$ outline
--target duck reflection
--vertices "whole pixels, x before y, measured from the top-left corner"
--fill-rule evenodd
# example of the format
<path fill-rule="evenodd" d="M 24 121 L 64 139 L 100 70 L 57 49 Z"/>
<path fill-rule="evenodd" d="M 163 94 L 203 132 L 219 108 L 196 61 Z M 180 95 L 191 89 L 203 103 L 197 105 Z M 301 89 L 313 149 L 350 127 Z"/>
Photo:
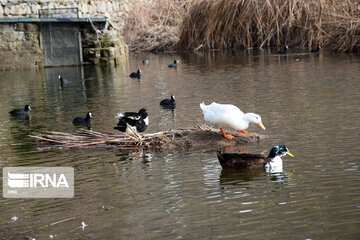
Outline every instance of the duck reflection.
<path fill-rule="evenodd" d="M 224 168 L 226 169 L 222 169 L 220 176 L 220 184 L 225 185 L 236 185 L 243 182 L 247 182 L 253 180 L 257 178 L 265 177 L 266 175 L 263 168 L 243 169 L 238 170 L 236 169 Z"/>
<path fill-rule="evenodd" d="M 152 153 L 146 152 L 142 149 L 138 149 L 134 151 L 135 150 L 130 148 L 128 149 L 123 149 L 115 154 L 115 155 L 120 157 L 119 161 L 122 162 L 124 162 L 130 164 L 137 161 L 141 161 L 141 163 L 146 164 L 151 162 L 153 157 Z"/>

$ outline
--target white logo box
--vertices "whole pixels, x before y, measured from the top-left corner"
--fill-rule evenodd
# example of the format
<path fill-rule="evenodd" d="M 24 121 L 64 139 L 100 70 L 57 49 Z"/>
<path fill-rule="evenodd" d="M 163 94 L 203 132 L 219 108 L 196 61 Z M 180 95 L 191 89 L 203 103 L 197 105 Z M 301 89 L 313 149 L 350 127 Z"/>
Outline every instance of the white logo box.
<path fill-rule="evenodd" d="M 74 168 L 70 167 L 5 167 L 3 170 L 3 197 L 6 198 L 73 198 L 74 194 Z"/>

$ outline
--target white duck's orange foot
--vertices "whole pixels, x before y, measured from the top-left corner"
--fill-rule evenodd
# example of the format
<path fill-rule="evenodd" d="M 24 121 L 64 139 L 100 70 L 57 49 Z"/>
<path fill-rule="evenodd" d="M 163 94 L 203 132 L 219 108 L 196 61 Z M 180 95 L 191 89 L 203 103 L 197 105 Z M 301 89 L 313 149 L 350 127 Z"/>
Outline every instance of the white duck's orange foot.
<path fill-rule="evenodd" d="M 225 138 L 230 139 L 230 140 L 234 138 L 234 136 L 227 134 L 223 135 Z"/>
<path fill-rule="evenodd" d="M 229 134 L 226 134 L 222 128 L 220 128 L 221 131 L 223 136 L 228 139 L 232 139 L 235 137 Z"/>
<path fill-rule="evenodd" d="M 247 134 L 249 132 L 244 130 L 238 130 L 240 131 L 236 131 L 240 134 Z"/>

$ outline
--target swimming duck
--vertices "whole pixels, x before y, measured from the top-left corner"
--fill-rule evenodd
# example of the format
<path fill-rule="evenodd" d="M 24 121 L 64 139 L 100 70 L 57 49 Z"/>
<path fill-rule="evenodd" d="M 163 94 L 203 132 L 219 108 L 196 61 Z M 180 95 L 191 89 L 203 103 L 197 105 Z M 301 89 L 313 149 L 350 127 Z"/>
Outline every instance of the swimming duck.
<path fill-rule="evenodd" d="M 287 45 L 277 53 L 281 54 L 287 54 L 287 52 L 288 46 Z"/>
<path fill-rule="evenodd" d="M 91 112 L 87 112 L 86 117 L 77 117 L 73 119 L 72 123 L 75 125 L 81 125 L 90 124 L 92 116 L 92 113 Z"/>
<path fill-rule="evenodd" d="M 68 80 L 63 78 L 62 75 L 59 75 L 58 77 L 61 85 L 69 83 L 68 82 Z"/>
<path fill-rule="evenodd" d="M 143 61 L 143 65 L 145 65 L 149 63 L 149 61 L 150 60 L 146 59 L 144 60 Z"/>
<path fill-rule="evenodd" d="M 13 110 L 9 112 L 12 116 L 27 115 L 30 113 L 31 107 L 29 105 L 25 105 L 25 107 L 24 108 L 14 109 Z"/>
<path fill-rule="evenodd" d="M 244 114 L 239 108 L 233 105 L 229 104 L 220 104 L 213 102 L 212 104 L 206 105 L 204 103 L 200 103 L 200 108 L 202 109 L 205 121 L 207 121 L 215 125 L 220 128 L 220 130 L 225 138 L 229 139 L 233 139 L 233 136 L 225 133 L 223 129 L 224 127 L 231 128 L 237 130 L 241 134 L 245 134 L 248 132 L 243 130 L 248 128 L 250 122 L 258 124 L 261 128 L 265 130 L 265 128 L 263 124 L 260 116 L 254 113 L 248 113 Z"/>
<path fill-rule="evenodd" d="M 312 53 L 318 53 L 319 52 L 321 47 L 319 45 L 316 49 L 312 49 L 311 52 Z"/>
<path fill-rule="evenodd" d="M 169 64 L 168 67 L 173 68 L 177 68 L 177 64 L 179 63 L 179 60 L 175 58 L 173 63 Z"/>
<path fill-rule="evenodd" d="M 218 150 L 217 155 L 220 163 L 223 168 L 244 169 L 249 168 L 253 168 L 264 167 L 267 172 L 281 172 L 283 163 L 281 157 L 285 155 L 290 155 L 288 156 L 294 157 L 289 151 L 285 145 L 275 145 L 270 151 L 268 157 L 266 157 L 260 154 L 240 153 L 222 153 Z"/>
<path fill-rule="evenodd" d="M 141 70 L 142 69 L 138 69 L 137 72 L 132 72 L 130 75 L 131 78 L 138 78 L 139 79 L 140 78 Z"/>
<path fill-rule="evenodd" d="M 169 107 L 174 108 L 176 105 L 175 98 L 174 94 L 173 96 L 172 94 L 170 99 L 163 99 L 160 103 L 161 106 L 165 107 Z"/>
<path fill-rule="evenodd" d="M 146 129 L 149 123 L 148 117 L 148 113 L 146 109 L 142 108 L 143 109 L 140 109 L 138 113 L 134 112 L 125 112 L 124 114 L 120 113 L 117 116 L 119 119 L 117 126 L 113 128 L 122 132 L 126 132 L 127 126 L 128 123 L 131 127 L 134 127 L 137 132 L 144 132 Z"/>

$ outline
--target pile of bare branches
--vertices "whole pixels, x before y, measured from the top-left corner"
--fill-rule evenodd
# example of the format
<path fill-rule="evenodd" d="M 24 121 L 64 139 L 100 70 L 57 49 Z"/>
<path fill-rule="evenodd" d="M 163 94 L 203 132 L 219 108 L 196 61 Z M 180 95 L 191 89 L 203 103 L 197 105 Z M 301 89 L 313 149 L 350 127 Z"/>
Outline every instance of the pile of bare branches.
<path fill-rule="evenodd" d="M 149 147 L 150 143 L 155 139 L 160 137 L 173 138 L 176 132 L 172 131 L 161 132 L 150 134 L 141 135 L 134 131 L 129 126 L 129 132 L 119 135 L 112 134 L 108 133 L 102 133 L 91 130 L 80 130 L 75 133 L 69 133 L 49 131 L 44 134 L 34 135 L 30 135 L 30 137 L 38 140 L 47 145 L 51 144 L 56 147 L 74 148 L 75 147 L 85 147 L 99 145 L 97 146 L 106 145 L 117 145 L 118 148 L 141 147 Z"/>
<path fill-rule="evenodd" d="M 106 133 L 102 133 L 90 130 L 80 130 L 75 133 L 54 132 L 50 131 L 43 134 L 35 135 L 30 135 L 30 137 L 39 141 L 40 145 L 39 149 L 58 148 L 68 149 L 75 148 L 84 148 L 93 147 L 106 148 L 127 149 L 143 149 L 161 151 L 186 150 L 192 148 L 206 148 L 226 146 L 230 145 L 254 143 L 258 142 L 265 137 L 254 133 L 250 133 L 245 135 L 234 133 L 234 139 L 232 140 L 225 139 L 219 131 L 220 130 L 202 124 L 197 126 L 183 129 L 177 129 L 146 134 L 140 134 L 133 130 L 128 125 L 128 132 L 119 134 Z"/>
<path fill-rule="evenodd" d="M 190 133 L 194 133 L 202 131 L 205 132 L 218 132 L 217 130 L 206 125 L 201 125 L 185 129 L 179 129 L 147 134 L 140 134 L 135 131 L 128 125 L 127 132 L 119 135 L 108 133 L 102 133 L 91 130 L 82 129 L 74 133 L 69 133 L 49 131 L 44 134 L 34 135 L 30 135 L 30 137 L 35 139 L 46 145 L 51 145 L 54 147 L 63 147 L 67 148 L 82 147 L 94 146 L 96 145 L 102 147 L 105 145 L 116 145 L 117 148 L 123 148 L 140 147 L 154 149 L 163 147 L 168 144 L 176 138 L 178 139 Z M 184 144 L 176 144 L 180 146 Z"/>
<path fill-rule="evenodd" d="M 310 0 L 275 0 L 271 1 L 263 0 L 204 0 L 194 5 L 185 18 L 182 25 L 180 38 L 177 47 L 179 49 L 196 49 L 200 46 L 206 49 L 261 47 L 270 47 L 288 45 L 300 47 L 321 46 L 340 52 L 354 52 L 360 50 L 360 2 L 348 0 L 343 1 L 321 0 L 316 1 Z"/>

